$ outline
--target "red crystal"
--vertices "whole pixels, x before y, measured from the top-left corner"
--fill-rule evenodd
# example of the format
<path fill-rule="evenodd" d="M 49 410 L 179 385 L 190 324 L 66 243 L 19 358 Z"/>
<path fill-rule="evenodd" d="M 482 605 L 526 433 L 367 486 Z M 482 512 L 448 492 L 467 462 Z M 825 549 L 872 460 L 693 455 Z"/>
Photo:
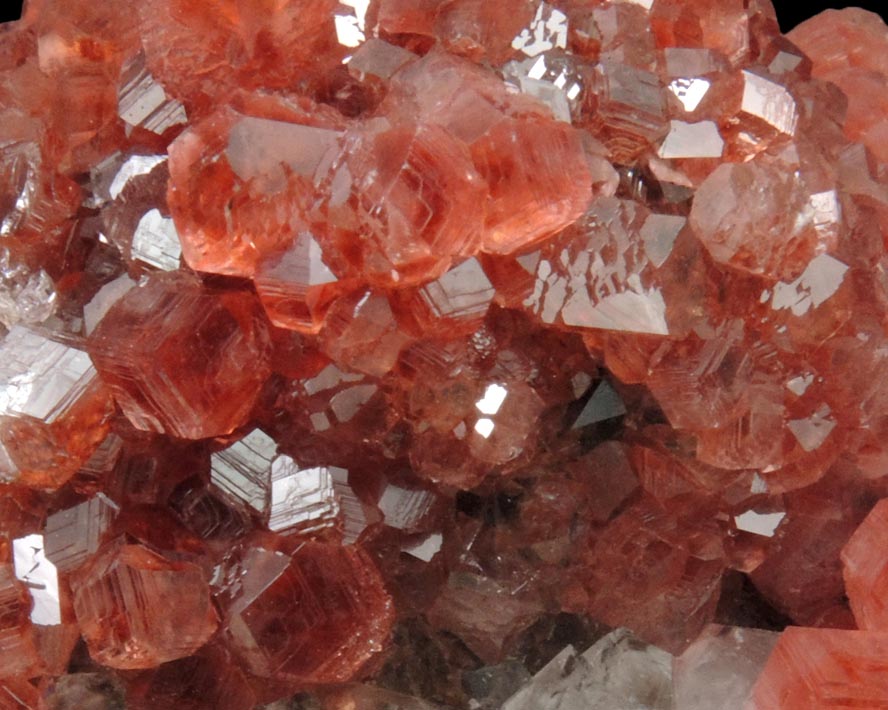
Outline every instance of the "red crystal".
<path fill-rule="evenodd" d="M 886 535 L 888 246 L 888 30 L 878 16 L 856 9 L 822 13 L 783 37 L 769 0 L 147 0 L 136 6 L 75 0 L 32 0 L 21 21 L 0 29 L 0 706 L 180 708 L 463 708 L 528 710 L 540 707 L 763 708 L 885 706 Z"/>

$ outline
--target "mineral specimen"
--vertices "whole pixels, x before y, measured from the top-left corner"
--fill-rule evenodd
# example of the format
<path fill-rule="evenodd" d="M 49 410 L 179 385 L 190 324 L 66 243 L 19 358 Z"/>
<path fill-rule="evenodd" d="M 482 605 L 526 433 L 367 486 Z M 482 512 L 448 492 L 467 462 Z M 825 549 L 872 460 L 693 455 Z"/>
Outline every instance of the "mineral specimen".
<path fill-rule="evenodd" d="M 23 19 L 0 29 L 0 708 L 183 710 L 803 710 L 888 707 L 888 447 L 888 26 L 864 10 L 827 11 L 782 36 L 769 0 L 144 0 L 137 4 L 28 0 Z"/>

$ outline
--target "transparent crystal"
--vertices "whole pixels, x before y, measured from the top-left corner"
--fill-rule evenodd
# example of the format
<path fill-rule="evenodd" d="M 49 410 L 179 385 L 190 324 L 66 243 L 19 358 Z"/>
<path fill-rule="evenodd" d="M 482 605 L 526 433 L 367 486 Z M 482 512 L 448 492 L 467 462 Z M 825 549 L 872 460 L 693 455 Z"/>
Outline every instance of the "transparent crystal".
<path fill-rule="evenodd" d="M 613 710 L 672 710 L 672 656 L 661 649 L 642 643 L 624 629 L 617 629 L 601 639 L 584 653 L 578 655 L 572 646 L 568 646 L 535 676 L 528 685 L 506 701 L 501 710 Z"/>
<path fill-rule="evenodd" d="M 13 540 L 13 557 L 16 577 L 27 586 L 33 602 L 30 615 L 32 623 L 43 626 L 55 626 L 61 623 L 61 605 L 57 567 L 46 556 L 43 535 L 33 534 Z"/>
<path fill-rule="evenodd" d="M 35 324 L 43 322 L 54 313 L 57 300 L 55 285 L 50 276 L 43 269 L 31 270 L 21 263 L 16 263 L 9 249 L 4 247 L 0 251 L 0 321 L 8 328 L 18 323 L 27 324 Z"/>

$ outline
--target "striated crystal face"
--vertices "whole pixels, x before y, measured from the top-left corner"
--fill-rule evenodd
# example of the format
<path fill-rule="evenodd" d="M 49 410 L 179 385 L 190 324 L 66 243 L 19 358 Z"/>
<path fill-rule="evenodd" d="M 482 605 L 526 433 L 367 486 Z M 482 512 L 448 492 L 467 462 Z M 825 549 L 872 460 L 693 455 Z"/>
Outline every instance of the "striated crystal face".
<path fill-rule="evenodd" d="M 17 324 L 0 341 L 0 446 L 0 477 L 8 481 L 19 479 L 26 485 L 54 488 L 63 484 L 89 456 L 107 432 L 108 400 L 88 355 L 82 350 L 57 342 Z"/>
<path fill-rule="evenodd" d="M 291 555 L 257 548 L 244 549 L 237 573 L 244 581 L 233 590 L 225 609 L 227 630 L 235 650 L 250 671 L 258 676 L 302 684 L 341 682 L 359 671 L 388 636 L 393 617 L 391 602 L 384 589 L 381 578 L 366 555 L 352 548 L 310 542 L 302 545 Z M 281 609 L 292 611 L 282 616 Z"/>
<path fill-rule="evenodd" d="M 249 292 L 233 290 L 215 294 L 193 275 L 177 272 L 169 275 L 157 274 L 143 285 L 129 291 L 110 308 L 90 337 L 88 347 L 101 377 L 132 424 L 139 429 L 194 439 L 229 433 L 246 420 L 261 385 L 268 373 L 268 331 L 255 298 Z"/>
<path fill-rule="evenodd" d="M 888 685 L 885 680 L 887 635 L 875 632 L 790 627 L 782 633 L 752 692 L 748 707 L 752 709 L 813 707 L 818 708 L 863 706 L 876 708 L 888 701 Z"/>
<path fill-rule="evenodd" d="M 151 668 L 172 660 L 190 655 L 207 642 L 218 626 L 218 616 L 211 602 L 207 581 L 201 569 L 196 564 L 168 559 L 139 544 L 125 544 L 117 542 L 103 550 L 87 568 L 81 569 L 71 580 L 74 610 L 91 655 L 101 664 L 122 669 Z"/>
<path fill-rule="evenodd" d="M 31 0 L 21 21 L 0 27 L 0 707 L 159 710 L 759 710 L 886 707 L 888 384 L 888 25 L 859 8 L 822 13 L 782 36 L 770 0 L 140 0 Z"/>

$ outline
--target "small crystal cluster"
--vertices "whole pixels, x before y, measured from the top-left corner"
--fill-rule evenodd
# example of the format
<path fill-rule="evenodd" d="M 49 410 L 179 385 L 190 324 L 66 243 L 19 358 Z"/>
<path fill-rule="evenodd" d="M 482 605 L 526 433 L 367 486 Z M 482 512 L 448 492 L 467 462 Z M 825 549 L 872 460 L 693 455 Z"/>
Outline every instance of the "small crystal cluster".
<path fill-rule="evenodd" d="M 0 29 L 0 708 L 423 710 L 804 710 L 888 707 L 888 80 L 888 26 L 865 10 L 826 11 L 783 37 L 766 0 L 144 0 L 29 0 L 23 19 Z"/>

